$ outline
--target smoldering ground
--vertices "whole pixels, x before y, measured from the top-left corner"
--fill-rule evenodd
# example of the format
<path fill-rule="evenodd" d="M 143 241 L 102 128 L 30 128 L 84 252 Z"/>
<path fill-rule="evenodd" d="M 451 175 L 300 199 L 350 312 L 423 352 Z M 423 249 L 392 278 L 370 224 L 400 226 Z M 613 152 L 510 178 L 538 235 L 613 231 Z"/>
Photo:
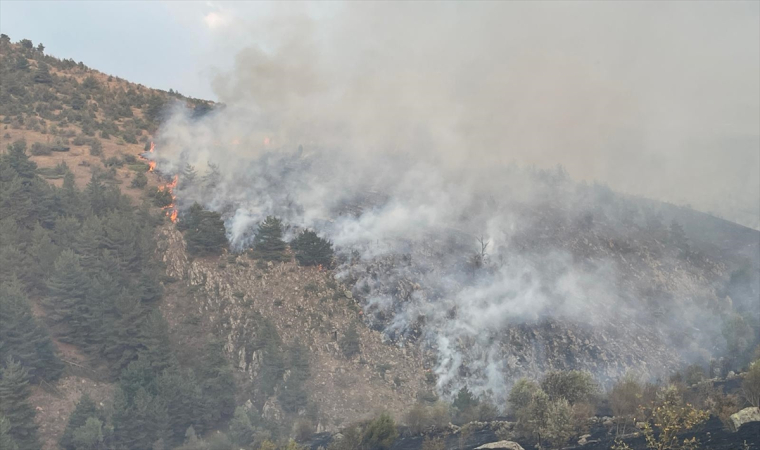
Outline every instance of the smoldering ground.
<path fill-rule="evenodd" d="M 607 199 L 607 188 L 578 184 L 568 179 L 603 181 L 620 190 L 712 209 L 754 226 L 760 188 L 757 147 L 760 141 L 758 4 L 438 4 L 350 4 L 330 7 L 313 18 L 313 11 L 275 8 L 265 17 L 232 19 L 230 30 L 255 42 L 238 55 L 233 71 L 218 75 L 213 84 L 223 106 L 199 119 L 178 106 L 161 127 L 156 152 L 161 170 L 178 173 L 190 163 L 214 182 L 180 185 L 179 207 L 196 201 L 223 214 L 233 249 L 247 246 L 257 223 L 268 215 L 279 215 L 290 227 L 311 227 L 335 243 L 341 255 L 338 273 L 355 289 L 380 328 L 400 342 L 412 335 L 436 351 L 439 388 L 444 391 L 467 384 L 477 392 L 491 391 L 503 397 L 507 375 L 543 369 L 510 361 L 498 334 L 509 324 L 534 324 L 551 319 L 600 328 L 647 315 L 636 285 L 621 272 L 620 261 L 606 254 L 580 255 L 568 240 L 551 240 L 561 230 L 583 229 L 583 238 L 626 236 L 645 226 L 646 213 L 634 203 Z M 716 331 L 703 323 L 699 299 L 715 297 L 714 286 L 689 279 L 667 291 L 679 299 L 680 312 L 672 320 L 680 330 L 707 330 L 688 344 L 695 353 L 720 350 L 708 344 Z M 652 339 L 668 340 L 655 326 Z M 475 238 L 489 242 L 483 252 Z"/>

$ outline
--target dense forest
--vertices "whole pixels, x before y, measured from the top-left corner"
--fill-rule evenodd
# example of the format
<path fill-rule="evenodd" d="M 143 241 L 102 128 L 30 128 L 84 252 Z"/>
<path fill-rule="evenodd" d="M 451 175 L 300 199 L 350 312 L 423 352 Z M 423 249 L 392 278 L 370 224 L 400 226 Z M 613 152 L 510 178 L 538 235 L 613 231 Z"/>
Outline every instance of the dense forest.
<path fill-rule="evenodd" d="M 177 181 L 156 171 L 144 157 L 168 107 L 175 103 L 201 117 L 214 105 L 172 92 L 155 91 L 100 74 L 77 62 L 46 56 L 43 44 L 0 38 L 0 113 L 4 148 L 0 157 L 0 448 L 24 450 L 56 448 L 71 450 L 132 449 L 231 449 L 292 450 L 321 445 L 331 450 L 388 450 L 406 437 L 422 437 L 423 450 L 445 450 L 447 437 L 457 436 L 462 450 L 470 433 L 487 422 L 495 424 L 497 437 L 543 448 L 571 446 L 597 422 L 603 422 L 615 449 L 631 448 L 626 440 L 644 437 L 648 449 L 710 447 L 708 435 L 685 439 L 681 434 L 699 429 L 712 418 L 735 429 L 731 416 L 745 407 L 760 407 L 760 352 L 752 322 L 737 316 L 725 332 L 731 354 L 709 366 L 691 365 L 663 380 L 643 380 L 631 374 L 609 385 L 601 385 L 588 371 L 555 369 L 540 377 L 512 380 L 507 404 L 498 404 L 486 395 L 475 395 L 465 386 L 447 398 L 435 390 L 435 375 L 417 363 L 414 368 L 423 388 L 417 389 L 385 353 L 402 351 L 391 344 L 374 345 L 382 339 L 354 301 L 351 289 L 340 285 L 331 273 L 339 258 L 332 242 L 313 229 L 289 229 L 281 218 L 270 216 L 256 225 L 249 248 L 231 253 L 223 215 L 194 202 L 172 214 L 176 192 L 215 183 L 213 171 L 201 177 L 188 165 Z M 201 289 L 168 274 L 161 239 L 174 231 L 181 234 L 183 258 L 211 266 L 220 273 L 251 275 L 263 286 L 279 275 L 305 278 L 289 301 L 316 304 L 326 316 L 296 309 L 328 340 L 337 362 L 371 367 L 365 385 L 345 385 L 344 389 L 381 389 L 406 395 L 403 410 L 391 410 L 382 402 L 351 421 L 331 421 L 317 397 L 315 355 L 309 341 L 297 339 L 303 325 L 282 327 L 254 308 L 248 292 L 234 291 L 228 296 L 245 310 L 247 349 L 239 361 L 230 356 L 235 345 L 224 331 L 237 325 L 220 310 L 202 310 L 215 321 L 186 313 L 178 326 L 172 313 L 178 297 L 195 298 Z M 56 427 L 42 398 L 70 398 L 76 395 Z M 674 220 L 664 232 L 680 253 L 690 252 L 683 227 Z M 65 388 L 67 379 L 104 385 L 91 392 Z M 475 268 L 482 266 L 486 247 L 467 260 Z M 323 323 L 327 316 L 341 326 Z"/>

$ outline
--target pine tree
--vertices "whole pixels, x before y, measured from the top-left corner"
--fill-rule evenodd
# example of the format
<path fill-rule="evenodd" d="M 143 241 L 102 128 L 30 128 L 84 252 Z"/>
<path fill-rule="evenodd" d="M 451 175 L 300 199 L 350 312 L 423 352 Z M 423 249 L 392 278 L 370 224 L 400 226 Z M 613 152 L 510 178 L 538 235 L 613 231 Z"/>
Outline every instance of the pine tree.
<path fill-rule="evenodd" d="M 191 370 L 181 370 L 175 368 L 165 371 L 156 379 L 156 390 L 161 399 L 165 402 L 169 415 L 169 427 L 171 438 L 170 442 L 181 444 L 188 428 L 197 429 L 203 431 L 205 427 L 204 418 L 204 402 L 203 393 L 199 383 Z"/>
<path fill-rule="evenodd" d="M 305 388 L 305 383 L 308 379 L 310 375 L 308 356 L 308 350 L 303 346 L 296 343 L 289 351 L 289 366 L 290 374 L 285 384 L 278 397 L 284 410 L 288 412 L 296 413 L 302 408 L 306 407 L 308 400 L 308 394 Z"/>
<path fill-rule="evenodd" d="M 32 233 L 32 239 L 29 251 L 31 266 L 31 283 L 33 288 L 39 292 L 43 292 L 47 289 L 44 281 L 45 277 L 53 270 L 54 264 L 61 250 L 53 242 L 48 231 L 37 225 Z"/>
<path fill-rule="evenodd" d="M 18 450 L 18 446 L 13 438 L 10 433 L 11 427 L 10 423 L 0 412 L 0 449 L 7 450 Z"/>
<path fill-rule="evenodd" d="M 114 411 L 113 415 L 114 439 L 116 448 L 143 449 L 151 449 L 156 441 L 168 438 L 168 427 L 169 419 L 166 407 L 159 397 L 149 394 L 144 388 L 139 388 L 130 402 L 121 390 L 117 390 L 114 397 Z"/>
<path fill-rule="evenodd" d="M 295 254 L 296 259 L 301 266 L 309 266 L 320 265 L 326 267 L 330 267 L 332 263 L 333 255 L 332 243 L 319 237 L 314 231 L 309 230 L 305 230 L 296 237 L 291 243 L 291 247 Z"/>
<path fill-rule="evenodd" d="M 285 253 L 286 249 L 286 244 L 282 238 L 283 233 L 282 228 L 282 224 L 280 220 L 272 216 L 268 216 L 263 222 L 259 224 L 257 232 L 254 241 L 254 249 L 256 256 L 267 261 L 284 261 L 288 259 Z"/>
<path fill-rule="evenodd" d="M 194 185 L 197 178 L 197 173 L 194 167 L 190 164 L 186 164 L 182 171 L 180 178 L 181 182 L 179 186 L 179 190 L 184 190 Z"/>
<path fill-rule="evenodd" d="M 60 447 L 66 450 L 75 450 L 74 439 L 74 431 L 85 425 L 86 421 L 90 418 L 104 419 L 104 414 L 97 406 L 88 393 L 84 393 L 80 398 L 75 407 L 74 411 L 70 414 L 67 426 L 59 442 Z"/>
<path fill-rule="evenodd" d="M 145 310 L 138 299 L 123 290 L 116 300 L 114 310 L 106 322 L 105 326 L 108 331 L 103 348 L 103 355 L 110 362 L 113 373 L 117 374 L 131 362 L 135 360 L 139 352 L 144 349 L 141 330 L 146 317 Z"/>
<path fill-rule="evenodd" d="M 205 400 L 207 423 L 214 424 L 231 416 L 235 406 L 235 395 L 236 387 L 232 368 L 224 355 L 224 348 L 222 340 L 211 339 L 205 349 L 204 355 L 199 374 L 202 380 L 201 384 Z"/>
<path fill-rule="evenodd" d="M 6 418 L 10 425 L 10 435 L 20 450 L 38 450 L 40 447 L 37 434 L 37 426 L 34 421 L 35 412 L 28 400 L 30 395 L 28 371 L 10 357 L 5 363 L 5 367 L 0 370 L 0 414 Z"/>
<path fill-rule="evenodd" d="M 168 324 L 159 310 L 156 309 L 149 313 L 140 331 L 140 337 L 142 349 L 139 352 L 139 356 L 149 362 L 152 369 L 157 374 L 178 364 L 172 352 L 170 345 L 168 331 Z M 183 426 L 182 431 L 187 428 Z"/>
<path fill-rule="evenodd" d="M 222 251 L 228 245 L 224 224 L 219 213 L 204 210 L 196 203 L 181 217 L 180 222 L 180 230 L 186 230 L 185 237 L 188 247 L 188 252 L 194 255 L 201 255 L 216 254 Z"/>
<path fill-rule="evenodd" d="M 208 162 L 208 172 L 203 176 L 202 181 L 204 189 L 212 189 L 217 186 L 221 179 L 221 175 L 219 171 L 218 166 Z"/>
<path fill-rule="evenodd" d="M 230 421 L 229 434 L 230 439 L 237 445 L 241 447 L 249 447 L 253 441 L 254 435 L 254 428 L 245 408 L 241 407 L 236 407 L 232 420 Z"/>
<path fill-rule="evenodd" d="M 88 216 L 82 223 L 80 228 L 74 237 L 75 244 L 77 253 L 79 254 L 82 267 L 91 272 L 98 270 L 100 266 L 99 258 L 103 247 L 104 232 L 101 220 L 96 216 Z"/>
<path fill-rule="evenodd" d="M 74 445 L 77 450 L 104 450 L 104 443 L 103 422 L 95 417 L 91 417 L 86 420 L 85 424 L 75 430 L 73 434 L 73 441 Z"/>
<path fill-rule="evenodd" d="M 49 312 L 48 316 L 52 322 L 59 327 L 58 335 L 62 340 L 88 348 L 97 341 L 99 318 L 96 305 L 90 304 L 89 292 L 91 283 L 89 278 L 81 266 L 79 257 L 72 250 L 64 250 L 55 262 L 53 272 L 47 282 L 48 296 L 45 302 Z"/>
<path fill-rule="evenodd" d="M 84 192 L 86 197 L 89 201 L 90 206 L 94 214 L 100 215 L 106 212 L 110 208 L 106 200 L 105 187 L 97 176 L 93 174 L 90 181 L 87 185 Z"/>
<path fill-rule="evenodd" d="M 28 370 L 32 379 L 42 378 L 51 381 L 59 377 L 63 369 L 63 364 L 58 358 L 53 344 L 45 328 L 41 326 L 34 317 L 28 300 L 17 283 L 2 283 L 0 287 L 0 348 L 0 361 L 4 361 L 10 357 L 19 362 Z"/>

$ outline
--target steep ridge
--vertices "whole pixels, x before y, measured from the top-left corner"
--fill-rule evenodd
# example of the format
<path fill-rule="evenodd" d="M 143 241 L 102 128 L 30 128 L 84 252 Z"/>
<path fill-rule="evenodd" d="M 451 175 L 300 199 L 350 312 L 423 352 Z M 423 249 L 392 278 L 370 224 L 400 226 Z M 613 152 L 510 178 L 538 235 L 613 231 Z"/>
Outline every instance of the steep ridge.
<path fill-rule="evenodd" d="M 241 373 L 241 379 L 254 390 L 265 360 L 262 344 L 257 344 L 263 329 L 259 318 L 264 318 L 272 323 L 285 344 L 300 343 L 308 348 L 311 378 L 306 382 L 311 399 L 320 407 L 319 430 L 332 430 L 361 418 L 366 418 L 379 409 L 388 410 L 399 416 L 413 402 L 418 392 L 426 388 L 424 368 L 419 350 L 413 346 L 399 347 L 384 343 L 382 334 L 358 325 L 360 352 L 354 357 L 346 358 L 337 343 L 352 323 L 360 322 L 363 315 L 356 302 L 335 279 L 331 272 L 317 268 L 302 268 L 292 262 L 256 264 L 245 255 L 224 254 L 218 257 L 188 259 L 182 235 L 172 226 L 168 225 L 160 230 L 158 251 L 166 265 L 167 275 L 178 282 L 172 283 L 162 309 L 170 320 L 175 335 L 193 333 L 186 329 L 189 316 L 198 316 L 202 329 L 214 329 L 223 337 L 227 354 Z M 282 417 L 274 396 L 262 398 L 259 391 L 247 398 L 241 398 L 241 403 L 259 398 L 263 403 L 264 414 Z"/>

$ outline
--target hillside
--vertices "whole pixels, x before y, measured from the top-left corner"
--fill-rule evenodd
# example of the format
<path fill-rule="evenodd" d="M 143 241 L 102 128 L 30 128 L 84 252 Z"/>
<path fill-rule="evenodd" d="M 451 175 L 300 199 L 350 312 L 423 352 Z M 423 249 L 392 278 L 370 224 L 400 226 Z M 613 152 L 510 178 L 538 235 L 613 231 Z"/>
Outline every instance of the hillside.
<path fill-rule="evenodd" d="M 165 107 L 175 102 L 194 108 L 210 107 L 210 102 L 187 98 L 177 93 L 156 90 L 96 71 L 79 62 L 51 57 L 24 40 L 13 45 L 5 36 L 0 47 L 2 90 L 0 94 L 0 121 L 3 125 L 0 141 L 3 147 L 20 139 L 25 140 L 32 159 L 38 164 L 46 178 L 59 185 L 63 176 L 55 171 L 56 166 L 64 162 L 74 175 L 77 186 L 83 188 L 94 174 L 109 182 L 128 188 L 135 174 L 146 170 L 145 164 L 140 162 L 137 156 L 148 149 L 152 134 L 156 131 Z M 139 190 L 124 189 L 125 193 L 138 200 Z M 153 177 L 148 180 L 154 187 L 158 181 Z"/>
<path fill-rule="evenodd" d="M 732 414 L 757 402 L 747 389 L 760 389 L 760 353 L 760 232 L 692 210 L 616 193 L 604 186 L 573 182 L 561 168 L 495 167 L 478 173 L 475 181 L 457 178 L 435 166 L 395 155 L 372 158 L 314 146 L 280 147 L 259 136 L 230 136 L 218 125 L 247 120 L 238 110 L 135 84 L 44 53 L 44 47 L 0 37 L 0 324 L 0 443 L 24 449 L 296 449 L 321 442 L 332 450 L 469 449 L 498 438 L 559 448 L 573 445 L 588 431 L 606 445 L 620 435 L 640 449 L 647 423 L 657 424 L 656 411 L 674 411 L 694 419 L 677 425 L 679 436 L 710 430 L 725 442 L 753 431 L 746 427 L 736 436 L 723 430 Z"/>

